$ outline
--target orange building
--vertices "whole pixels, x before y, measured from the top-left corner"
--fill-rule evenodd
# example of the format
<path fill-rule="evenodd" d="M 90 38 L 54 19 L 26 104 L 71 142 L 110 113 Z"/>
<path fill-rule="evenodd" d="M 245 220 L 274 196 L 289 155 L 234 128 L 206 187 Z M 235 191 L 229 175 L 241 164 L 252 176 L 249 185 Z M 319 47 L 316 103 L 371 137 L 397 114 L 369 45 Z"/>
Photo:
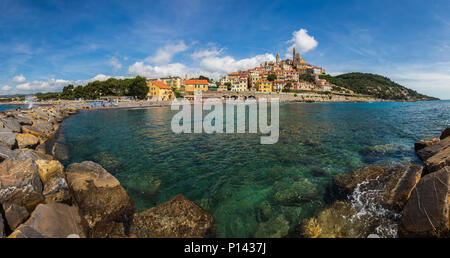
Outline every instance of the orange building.
<path fill-rule="evenodd" d="M 202 91 L 206 91 L 208 90 L 208 86 L 209 84 L 207 80 L 186 80 L 185 83 L 185 91 L 187 92 Z"/>
<path fill-rule="evenodd" d="M 169 100 L 173 98 L 174 98 L 174 94 L 171 87 L 170 87 L 166 84 L 160 81 L 149 81 L 148 83 L 149 89 L 148 96 L 147 94 L 148 99 L 155 99 L 160 101 Z"/>

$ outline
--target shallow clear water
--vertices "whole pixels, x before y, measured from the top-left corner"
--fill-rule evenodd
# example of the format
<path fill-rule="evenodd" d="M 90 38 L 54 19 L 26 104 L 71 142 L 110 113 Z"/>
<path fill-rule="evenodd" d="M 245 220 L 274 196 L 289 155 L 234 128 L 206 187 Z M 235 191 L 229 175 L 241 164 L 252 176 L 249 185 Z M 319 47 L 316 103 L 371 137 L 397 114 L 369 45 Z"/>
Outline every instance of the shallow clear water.
<path fill-rule="evenodd" d="M 176 135 L 171 131 L 170 122 L 176 112 L 166 108 L 157 108 L 130 110 L 91 111 L 72 116 L 63 122 L 62 127 L 71 155 L 71 162 L 91 160 L 99 163 L 116 176 L 135 202 L 138 210 L 143 210 L 164 202 L 180 193 L 199 204 L 215 217 L 217 224 L 217 236 L 222 237 L 277 237 L 285 235 L 304 218 L 313 216 L 328 205 L 334 199 L 329 189 L 333 175 L 348 172 L 358 167 L 379 162 L 396 162 L 417 161 L 413 149 L 413 142 L 436 136 L 450 123 L 450 101 L 434 101 L 413 103 L 336 103 L 280 104 L 280 137 L 278 143 L 273 145 L 259 145 L 260 135 L 244 134 L 188 134 Z"/>

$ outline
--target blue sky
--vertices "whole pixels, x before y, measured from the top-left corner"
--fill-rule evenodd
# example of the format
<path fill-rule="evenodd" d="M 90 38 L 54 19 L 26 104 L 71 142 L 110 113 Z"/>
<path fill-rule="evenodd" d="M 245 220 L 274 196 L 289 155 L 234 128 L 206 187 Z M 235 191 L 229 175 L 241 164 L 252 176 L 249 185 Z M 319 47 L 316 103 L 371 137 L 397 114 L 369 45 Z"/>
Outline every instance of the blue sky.
<path fill-rule="evenodd" d="M 324 67 L 328 73 L 367 72 L 382 74 L 406 86 L 427 94 L 450 100 L 450 7 L 448 0 L 408 1 L 375 0 L 363 1 L 318 0 L 312 1 L 198 1 L 194 0 L 178 1 L 40 1 L 0 0 L 0 94 L 23 93 L 54 91 L 69 83 L 82 84 L 95 79 L 118 78 L 142 75 L 151 77 L 188 74 L 192 76 L 202 74 L 216 78 L 235 69 L 244 69 L 266 60 L 271 60 L 278 50 L 282 58 L 286 57 L 291 47 L 296 45 L 308 63 Z"/>

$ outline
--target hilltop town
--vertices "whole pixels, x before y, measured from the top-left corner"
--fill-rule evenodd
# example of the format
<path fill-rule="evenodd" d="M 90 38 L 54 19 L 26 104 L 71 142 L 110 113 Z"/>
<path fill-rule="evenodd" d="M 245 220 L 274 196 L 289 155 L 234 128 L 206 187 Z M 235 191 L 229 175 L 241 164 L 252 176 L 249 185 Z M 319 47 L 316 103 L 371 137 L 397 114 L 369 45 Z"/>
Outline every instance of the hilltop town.
<path fill-rule="evenodd" d="M 151 78 L 146 80 L 150 88 L 148 97 L 160 100 L 167 100 L 175 96 L 174 91 L 181 92 L 189 95 L 196 91 L 202 91 L 233 92 L 237 93 L 242 92 L 259 92 L 263 93 L 278 92 L 292 92 L 300 90 L 307 91 L 332 91 L 332 87 L 327 80 L 319 78 L 320 75 L 325 75 L 325 69 L 307 63 L 293 47 L 292 59 L 280 60 L 279 52 L 276 55 L 276 61 L 268 61 L 264 62 L 257 67 L 242 71 L 236 71 L 228 74 L 220 78 L 218 82 L 215 82 L 211 79 L 201 76 L 197 79 L 189 79 L 187 74 L 184 79 L 179 77 Z M 346 92 L 351 93 L 351 91 Z"/>

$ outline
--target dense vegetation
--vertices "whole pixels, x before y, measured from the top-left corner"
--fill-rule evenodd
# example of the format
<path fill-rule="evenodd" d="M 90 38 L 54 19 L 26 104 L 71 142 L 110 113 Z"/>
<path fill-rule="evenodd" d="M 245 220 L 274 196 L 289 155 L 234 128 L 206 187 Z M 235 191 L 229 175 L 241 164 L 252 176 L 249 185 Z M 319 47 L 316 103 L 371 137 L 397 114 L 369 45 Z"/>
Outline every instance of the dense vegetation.
<path fill-rule="evenodd" d="M 134 78 L 120 79 L 111 78 L 105 81 L 97 81 L 91 82 L 84 86 L 80 86 L 68 85 L 63 88 L 62 92 L 58 93 L 55 92 L 51 93 L 39 93 L 35 94 L 40 100 L 55 99 L 69 99 L 69 100 L 82 98 L 85 99 L 96 99 L 103 96 L 130 96 L 139 98 L 143 98 L 147 95 L 149 88 L 144 77 L 138 76 Z"/>
<path fill-rule="evenodd" d="M 421 94 L 413 90 L 407 88 L 390 80 L 390 79 L 379 75 L 366 73 L 349 73 L 336 76 L 326 75 L 320 75 L 320 79 L 325 79 L 336 86 L 335 89 L 344 88 L 349 89 L 355 93 L 375 96 L 382 99 L 403 100 L 430 100 L 434 98 Z"/>

